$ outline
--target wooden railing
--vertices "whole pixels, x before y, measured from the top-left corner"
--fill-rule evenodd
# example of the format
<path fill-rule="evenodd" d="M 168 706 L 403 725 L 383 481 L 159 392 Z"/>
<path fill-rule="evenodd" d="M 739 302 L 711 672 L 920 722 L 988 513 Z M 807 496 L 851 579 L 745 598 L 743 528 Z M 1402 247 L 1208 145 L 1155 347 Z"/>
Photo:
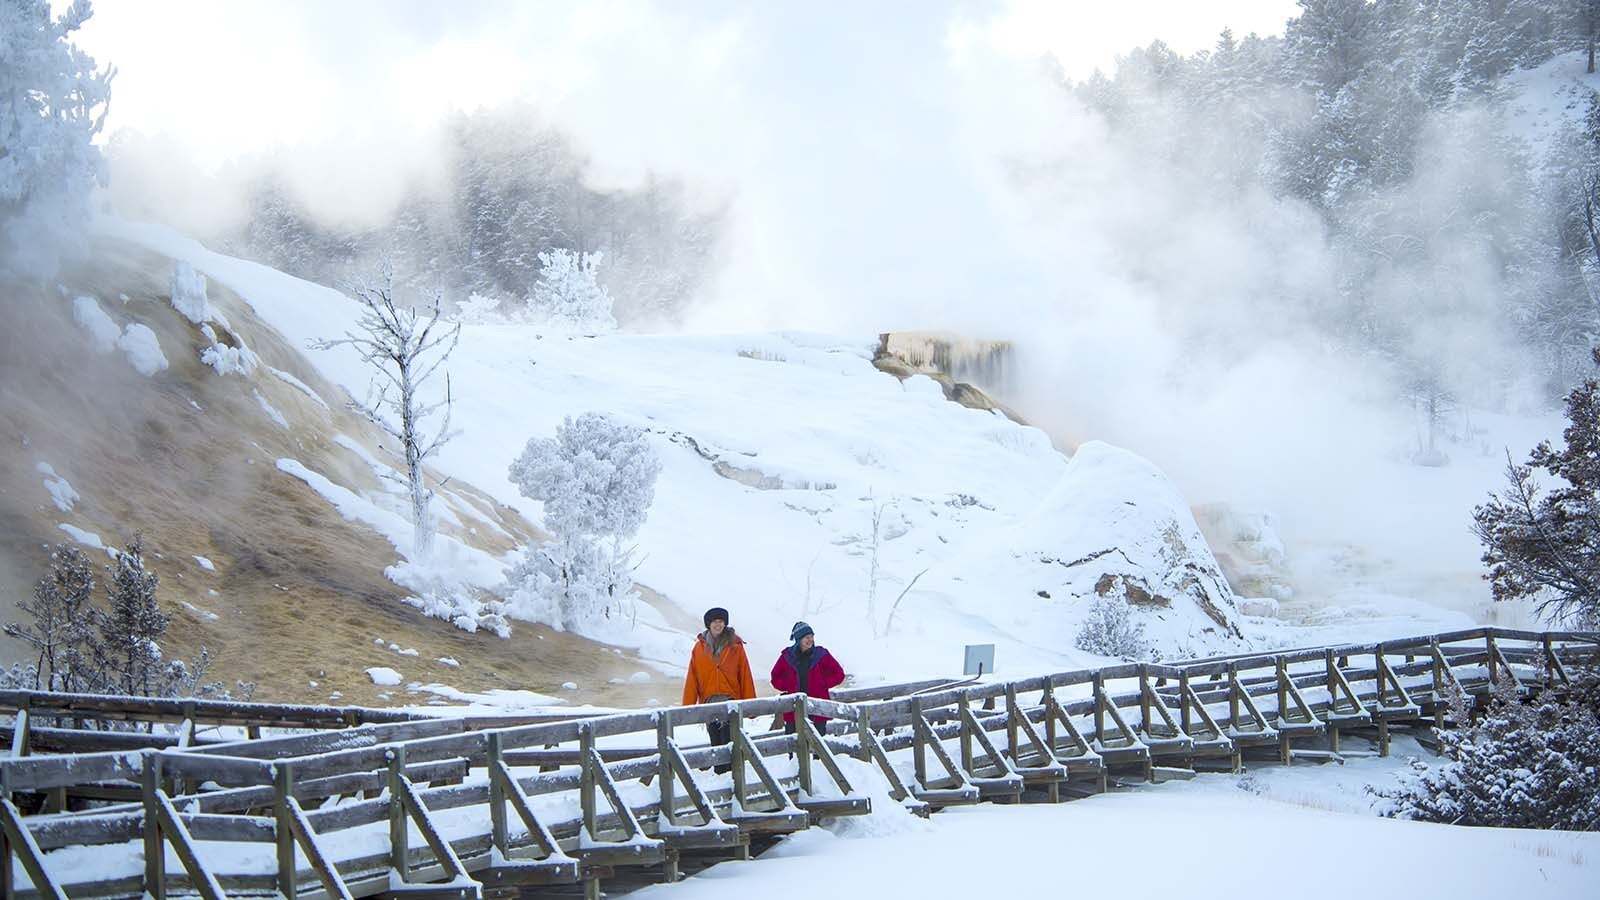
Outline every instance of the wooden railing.
<path fill-rule="evenodd" d="M 1574 666 L 1600 661 L 1600 634 L 1521 632 L 1486 628 L 1379 643 L 1308 648 L 1175 663 L 1134 663 L 1003 681 L 927 682 L 844 691 L 835 702 L 796 696 L 530 722 L 422 718 L 375 711 L 4 692 L 0 698 L 14 713 L 12 757 L 0 759 L 0 837 L 7 897 L 76 898 L 199 895 L 210 900 L 243 893 L 315 898 L 403 895 L 465 898 L 541 885 L 583 883 L 588 896 L 625 869 L 675 881 L 683 854 L 749 854 L 752 841 L 805 828 L 821 818 L 868 813 L 873 803 L 853 766 L 872 766 L 887 785 L 886 800 L 920 813 L 952 804 L 1082 795 L 1130 780 L 1168 780 L 1207 770 L 1239 770 L 1247 758 L 1283 763 L 1348 755 L 1340 736 L 1361 735 L 1386 754 L 1393 729 L 1429 729 L 1443 722 L 1452 691 L 1482 699 L 1497 681 L 1515 692 L 1569 684 Z M 118 735 L 118 749 L 62 754 L 29 745 L 32 717 L 52 719 L 59 741 L 88 740 L 77 732 Z M 715 719 L 728 724 L 730 744 L 707 746 L 695 728 Z M 795 712 L 796 733 L 763 730 L 756 723 Z M 148 731 L 90 730 L 88 719 L 141 723 Z M 200 721 L 242 732 L 194 740 Z M 322 730 L 249 738 L 249 727 Z"/>

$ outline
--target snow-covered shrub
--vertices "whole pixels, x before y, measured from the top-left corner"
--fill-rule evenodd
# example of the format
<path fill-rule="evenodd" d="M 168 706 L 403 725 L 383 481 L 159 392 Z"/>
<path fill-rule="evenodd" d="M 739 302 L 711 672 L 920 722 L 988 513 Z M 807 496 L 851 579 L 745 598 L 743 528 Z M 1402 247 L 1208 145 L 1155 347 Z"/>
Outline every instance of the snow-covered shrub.
<path fill-rule="evenodd" d="M 1396 788 L 1373 790 L 1392 804 L 1386 813 L 1394 817 L 1467 825 L 1590 831 L 1600 829 L 1600 678 L 1591 672 L 1579 679 L 1578 688 L 1566 697 L 1549 691 L 1521 703 L 1508 679 L 1496 686 L 1485 716 L 1470 722 L 1470 701 L 1457 690 L 1451 700 L 1451 719 L 1467 725 L 1439 731 L 1445 762 L 1433 767 L 1417 762 Z"/>
<path fill-rule="evenodd" d="M 112 72 L 96 70 L 94 61 L 67 40 L 92 14 L 88 0 L 77 0 L 52 20 L 50 0 L 11 0 L 0 5 L 0 149 L 0 254 L 5 264 L 33 277 L 49 277 L 58 268 L 60 253 L 78 243 L 90 213 L 90 192 L 103 171 L 102 154 L 91 141 L 103 124 Z"/>
<path fill-rule="evenodd" d="M 40 686 L 40 675 L 36 664 L 16 662 L 7 669 L 0 670 L 0 690 L 37 690 Z"/>
<path fill-rule="evenodd" d="M 632 549 L 622 543 L 641 528 L 651 503 L 661 464 L 644 430 L 615 421 L 600 413 L 586 413 L 576 418 L 566 417 L 553 439 L 531 439 L 508 474 L 523 495 L 544 502 L 546 523 L 555 539 L 528 549 L 508 576 L 506 592 L 509 606 L 520 615 L 561 628 L 595 635 L 632 622 L 635 597 L 632 581 Z"/>
<path fill-rule="evenodd" d="M 633 627 L 639 598 L 632 581 L 632 553 L 616 540 L 597 540 L 585 537 L 551 540 L 527 549 L 508 575 L 509 595 L 506 604 L 520 616 L 549 624 L 552 628 L 597 636 Z"/>
<path fill-rule="evenodd" d="M 464 324 L 474 325 L 481 324 L 492 324 L 504 321 L 505 317 L 500 308 L 501 298 L 473 293 L 465 300 L 456 302 L 456 320 Z"/>
<path fill-rule="evenodd" d="M 1075 645 L 1080 649 L 1100 655 L 1121 658 L 1127 660 L 1139 659 L 1148 660 L 1156 658 L 1153 646 L 1145 637 L 1143 623 L 1137 621 L 1129 604 L 1118 598 L 1097 596 L 1092 600 L 1089 613 L 1075 638 Z"/>
<path fill-rule="evenodd" d="M 600 253 L 579 253 L 564 249 L 539 253 L 540 272 L 530 294 L 529 305 L 534 315 L 556 327 L 576 332 L 591 333 L 613 330 L 618 326 L 612 312 L 612 298 L 597 278 L 597 268 L 601 258 Z"/>

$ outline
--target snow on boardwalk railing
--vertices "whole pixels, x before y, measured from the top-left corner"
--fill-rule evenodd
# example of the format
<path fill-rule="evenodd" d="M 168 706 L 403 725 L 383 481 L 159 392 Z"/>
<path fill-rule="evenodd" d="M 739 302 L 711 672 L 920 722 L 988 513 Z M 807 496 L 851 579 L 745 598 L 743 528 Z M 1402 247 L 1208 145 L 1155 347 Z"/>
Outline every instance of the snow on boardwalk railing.
<path fill-rule="evenodd" d="M 1311 648 L 1167 664 L 1134 663 L 1008 681 L 926 682 L 843 691 L 834 702 L 796 696 L 540 721 L 430 719 L 383 711 L 0 691 L 0 706 L 13 710 L 9 758 L 0 759 L 0 834 L 14 897 L 162 897 L 169 890 L 216 898 L 239 892 L 338 897 L 401 893 L 477 898 L 485 890 L 583 882 L 589 895 L 621 870 L 678 878 L 680 853 L 691 850 L 747 856 L 753 837 L 798 831 L 820 818 L 869 813 L 873 798 L 920 812 L 952 804 L 1093 793 L 1129 779 L 1160 781 L 1208 770 L 1238 771 L 1246 757 L 1338 759 L 1341 734 L 1367 735 L 1386 754 L 1391 728 L 1432 728 L 1445 720 L 1451 690 L 1482 696 L 1497 682 L 1522 691 L 1570 684 L 1570 666 L 1600 660 L 1600 634 L 1485 628 L 1381 643 Z M 196 722 L 239 728 L 321 728 L 310 733 L 196 742 Z M 681 728 L 724 722 L 730 743 L 709 746 Z M 132 730 L 129 723 L 179 723 L 174 733 Z M 797 733 L 779 731 L 786 712 L 796 713 Z M 49 748 L 104 751 L 27 755 Z"/>

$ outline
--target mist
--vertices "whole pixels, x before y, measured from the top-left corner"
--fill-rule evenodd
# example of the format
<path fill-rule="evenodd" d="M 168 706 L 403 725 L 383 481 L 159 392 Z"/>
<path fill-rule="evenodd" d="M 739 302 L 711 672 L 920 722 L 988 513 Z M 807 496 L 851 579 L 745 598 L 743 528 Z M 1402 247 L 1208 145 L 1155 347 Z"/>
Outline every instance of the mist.
<path fill-rule="evenodd" d="M 84 48 L 122 68 L 113 124 L 110 207 L 127 217 L 161 219 L 204 237 L 240 223 L 243 186 L 264 170 L 283 173 L 311 210 L 331 223 L 373 223 L 391 214 L 406 188 L 439 175 L 442 124 L 452 112 L 520 103 L 573 138 L 591 162 L 585 176 L 597 186 L 632 186 L 654 171 L 682 178 L 702 204 L 729 210 L 717 269 L 683 322 L 689 331 L 800 329 L 852 334 L 931 328 L 1014 342 L 1018 377 L 1006 399 L 1068 449 L 1093 438 L 1129 447 L 1161 465 L 1195 503 L 1222 501 L 1276 513 L 1291 538 L 1359 546 L 1438 572 L 1467 572 L 1477 561 L 1468 529 L 1471 502 L 1495 483 L 1397 512 L 1411 478 L 1439 479 L 1406 463 L 1417 442 L 1416 420 L 1384 363 L 1341 347 L 1318 317 L 1350 264 L 1330 243 L 1318 212 L 1239 173 L 1231 145 L 1197 136 L 1184 153 L 1117 132 L 1062 85 L 1093 66 L 1035 32 L 1069 26 L 1039 4 L 870 4 L 866 9 L 622 3 L 476 6 L 462 13 L 374 2 L 317 7 L 165 5 L 159 11 L 105 3 L 85 33 Z M 1440 376 L 1464 402 L 1524 413 L 1543 403 L 1517 346 L 1489 315 L 1470 249 L 1453 261 L 1468 289 L 1459 304 L 1417 311 L 1399 331 L 1443 362 Z M 1165 34 L 1157 17 L 1137 43 L 1164 36 L 1185 52 L 1208 45 L 1228 19 L 1189 24 L 1188 46 Z M 1460 184 L 1426 168 L 1405 189 L 1418 207 Z M 182 99 L 201 128 L 145 102 L 158 94 Z M 1280 25 L 1295 5 L 1277 2 L 1247 10 Z M 1441 156 L 1449 144 L 1441 127 L 1416 154 Z M 181 48 L 183 67 L 139 66 Z M 1396 270 L 1388 282 L 1400 297 L 1417 274 Z M 1441 476 L 1471 485 L 1481 466 Z M 1305 101 L 1286 93 L 1282 115 Z M 1475 171 L 1486 185 L 1504 173 Z M 1464 177 L 1476 162 L 1452 162 Z"/>

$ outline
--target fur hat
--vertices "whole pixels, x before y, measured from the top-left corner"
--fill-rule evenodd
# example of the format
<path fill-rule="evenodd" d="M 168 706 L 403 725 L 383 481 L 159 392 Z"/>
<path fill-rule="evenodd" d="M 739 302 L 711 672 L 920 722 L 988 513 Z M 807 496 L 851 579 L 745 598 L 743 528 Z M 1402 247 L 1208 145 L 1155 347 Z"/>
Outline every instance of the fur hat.
<path fill-rule="evenodd" d="M 703 619 L 705 627 L 709 629 L 712 621 L 716 619 L 721 619 L 726 624 L 730 620 L 726 609 L 719 607 L 713 607 L 705 612 Z"/>

